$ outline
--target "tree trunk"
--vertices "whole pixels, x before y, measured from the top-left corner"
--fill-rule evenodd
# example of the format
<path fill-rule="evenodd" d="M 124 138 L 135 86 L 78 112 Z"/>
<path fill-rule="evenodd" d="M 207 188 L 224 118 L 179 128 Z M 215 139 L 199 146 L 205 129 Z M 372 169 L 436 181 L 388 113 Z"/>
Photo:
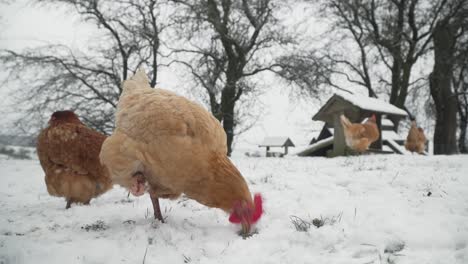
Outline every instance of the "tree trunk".
<path fill-rule="evenodd" d="M 400 79 L 401 65 L 399 61 L 394 54 L 393 64 L 392 66 L 391 73 L 392 77 L 391 78 L 392 82 L 391 85 L 392 85 L 390 97 L 390 103 L 394 105 L 396 105 L 396 103 L 400 89 Z"/>
<path fill-rule="evenodd" d="M 401 78 L 400 78 L 402 70 L 402 64 L 400 59 L 397 57 L 401 55 L 401 50 L 400 53 L 395 54 L 394 52 L 393 57 L 393 63 L 391 71 L 391 78 L 392 82 L 391 85 L 390 104 L 392 104 L 398 107 L 400 107 L 398 104 L 399 94 L 401 90 Z M 387 117 L 394 123 L 396 131 L 398 131 L 399 122 L 399 118 L 392 116 Z"/>
<path fill-rule="evenodd" d="M 235 116 L 234 109 L 235 105 L 236 87 L 236 82 L 232 81 L 227 81 L 226 87 L 223 89 L 222 94 L 221 103 L 222 119 L 223 127 L 227 137 L 227 155 L 230 156 L 232 152 L 232 145 L 234 136 L 235 120 Z"/>
<path fill-rule="evenodd" d="M 467 126 L 467 122 L 466 118 L 460 118 L 460 132 L 459 136 L 458 145 L 460 152 L 465 154 L 468 153 L 468 151 L 466 143 L 466 136 Z"/>
<path fill-rule="evenodd" d="M 217 102 L 215 95 L 213 92 L 208 92 L 209 96 L 211 113 L 214 114 L 212 115 L 222 123 L 223 117 L 221 109 L 221 104 Z"/>
<path fill-rule="evenodd" d="M 458 109 L 459 123 L 460 121 L 459 126 L 460 131 L 458 141 L 458 145 L 460 153 L 464 153 L 464 154 L 468 153 L 468 148 L 466 140 L 467 133 L 468 117 L 468 102 L 466 94 L 463 94 L 461 100 L 458 96 L 457 99 Z M 453 82 L 454 86 L 454 87 L 458 87 L 459 83 Z M 461 90 L 461 93 L 466 93 L 466 88 L 465 88 Z M 459 79 L 462 81 L 463 77 Z M 458 89 L 457 91 L 457 95 L 459 93 Z M 464 85 L 466 84 L 461 84 Z"/>
<path fill-rule="evenodd" d="M 392 47 L 388 47 L 393 59 L 393 63 L 391 71 L 392 73 L 392 88 L 390 98 L 390 103 L 398 107 L 402 107 L 397 104 L 398 98 L 401 91 L 402 85 L 402 78 L 404 66 L 403 57 L 403 51 L 402 47 L 404 27 L 405 21 L 405 11 L 407 3 L 406 1 L 400 1 L 397 3 L 393 2 L 398 10 L 395 25 L 394 31 L 390 33 L 393 39 L 393 43 Z"/>
<path fill-rule="evenodd" d="M 409 80 L 411 73 L 412 66 L 411 62 L 406 62 L 403 66 L 402 72 L 402 76 L 400 82 L 399 92 L 397 98 L 394 105 L 402 109 L 405 109 L 405 104 L 408 93 L 409 84 Z"/>
<path fill-rule="evenodd" d="M 234 135 L 234 105 L 228 107 L 223 111 L 224 115 L 223 122 L 223 127 L 226 133 L 227 139 L 227 155 L 231 157 L 232 150 L 232 146 Z"/>
<path fill-rule="evenodd" d="M 436 107 L 436 123 L 434 135 L 434 154 L 455 154 L 458 152 L 457 147 L 456 133 L 457 127 L 457 101 L 454 93 L 452 89 L 451 77 L 453 72 L 453 59 L 455 50 L 456 30 L 453 25 L 441 21 L 435 26 L 433 35 L 434 51 L 434 66 L 433 71 L 430 75 L 430 91 Z"/>

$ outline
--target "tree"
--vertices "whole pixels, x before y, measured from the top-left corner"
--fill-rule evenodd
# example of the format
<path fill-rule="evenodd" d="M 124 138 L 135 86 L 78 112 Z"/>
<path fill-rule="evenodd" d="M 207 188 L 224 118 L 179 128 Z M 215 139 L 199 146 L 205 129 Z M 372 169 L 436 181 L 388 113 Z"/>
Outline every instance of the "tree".
<path fill-rule="evenodd" d="M 361 21 L 362 19 L 359 10 L 361 7 L 358 2 L 342 1 L 327 1 L 324 5 L 323 15 L 327 17 L 331 16 L 333 20 L 331 32 L 326 33 L 340 33 L 337 39 L 332 38 L 326 49 L 327 50 L 326 57 L 330 64 L 334 66 L 330 69 L 333 75 L 344 77 L 350 83 L 366 88 L 370 97 L 376 97 L 375 87 L 374 86 L 371 69 L 369 66 L 373 47 L 369 41 L 369 37 Z M 333 47 L 336 42 L 344 39 L 343 38 L 352 40 L 357 46 L 359 56 L 355 59 L 339 52 L 334 52 Z M 333 80 L 330 80 L 334 87 L 338 87 Z"/>
<path fill-rule="evenodd" d="M 457 152 L 456 135 L 457 122 L 456 118 L 457 110 L 457 103 L 456 96 L 451 87 L 451 80 L 453 68 L 453 58 L 456 29 L 451 24 L 438 22 L 434 30 L 434 68 L 430 76 L 430 84 L 431 94 L 436 106 L 436 124 L 434 136 L 434 154 L 453 154 Z"/>
<path fill-rule="evenodd" d="M 454 73 L 452 79 L 452 84 L 454 88 L 456 95 L 458 110 L 459 129 L 458 144 L 459 151 L 462 153 L 468 153 L 467 138 L 468 114 L 468 34 L 466 34 L 466 25 L 462 27 L 462 31 L 460 36 L 459 41 L 457 41 L 455 58 L 454 65 Z"/>
<path fill-rule="evenodd" d="M 371 96 L 375 95 L 376 83 L 383 83 L 389 86 L 390 103 L 401 108 L 405 108 L 405 104 L 408 93 L 409 87 L 418 81 L 411 82 L 412 69 L 416 62 L 429 51 L 433 29 L 440 16 L 441 11 L 447 4 L 448 0 L 439 0 L 428 2 L 424 2 L 417 0 L 369 0 L 357 1 L 347 0 L 343 1 L 337 0 L 325 1 L 325 15 L 331 15 L 334 22 L 334 32 L 344 32 L 357 45 L 359 52 L 359 60 L 351 60 L 345 56 L 333 54 L 328 57 L 345 70 L 335 70 L 335 72 L 345 76 L 351 82 L 365 87 Z M 376 72 L 372 73 L 370 65 L 376 68 L 380 61 L 390 73 L 390 79 L 378 77 Z M 353 74 L 355 78 L 349 76 L 349 72 Z"/>
<path fill-rule="evenodd" d="M 293 42 L 292 37 L 286 34 L 279 24 L 275 13 L 280 8 L 271 0 L 240 1 L 218 0 L 205 0 L 201 1 L 189 0 L 173 0 L 178 10 L 175 19 L 182 27 L 186 42 L 184 48 L 176 49 L 177 54 L 183 53 L 185 57 L 190 56 L 189 60 L 179 60 L 179 62 L 188 67 L 198 84 L 203 87 L 207 95 L 211 111 L 216 118 L 221 121 L 227 136 L 228 155 L 231 153 L 236 127 L 240 123 L 236 106 L 241 98 L 249 96 L 257 90 L 256 84 L 252 81 L 251 77 L 265 71 L 273 71 L 280 66 L 269 51 Z"/>
<path fill-rule="evenodd" d="M 69 7 L 85 21 L 95 24 L 102 35 L 98 38 L 93 39 L 85 50 L 81 51 L 74 50 L 67 46 L 54 44 L 22 51 L 4 50 L 0 52 L 0 60 L 9 72 L 9 82 L 22 82 L 19 99 L 20 104 L 26 116 L 21 120 L 21 124 L 26 125 L 32 124 L 36 127 L 41 127 L 33 121 L 43 120 L 45 113 L 49 114 L 58 109 L 74 109 L 89 126 L 106 133 L 112 132 L 114 125 L 114 113 L 121 90 L 121 82 L 140 66 L 144 65 L 150 72 L 151 86 L 156 84 L 159 64 L 160 35 L 165 26 L 161 23 L 157 9 L 159 2 L 155 0 L 141 0 L 137 1 L 127 0 L 106 1 L 92 0 L 41 0 L 40 3 L 48 5 L 64 5 Z"/>
<path fill-rule="evenodd" d="M 454 154 L 458 152 L 456 135 L 457 127 L 457 111 L 460 110 L 457 100 L 457 95 L 452 86 L 452 82 L 454 74 L 456 47 L 462 36 L 466 33 L 464 27 L 468 25 L 467 21 L 468 9 L 468 1 L 464 0 L 458 0 L 452 2 L 448 9 L 445 17 L 438 22 L 434 28 L 433 36 L 434 50 L 434 67 L 430 77 L 430 86 L 431 94 L 435 104 L 436 110 L 436 125 L 434 135 L 434 154 Z"/>

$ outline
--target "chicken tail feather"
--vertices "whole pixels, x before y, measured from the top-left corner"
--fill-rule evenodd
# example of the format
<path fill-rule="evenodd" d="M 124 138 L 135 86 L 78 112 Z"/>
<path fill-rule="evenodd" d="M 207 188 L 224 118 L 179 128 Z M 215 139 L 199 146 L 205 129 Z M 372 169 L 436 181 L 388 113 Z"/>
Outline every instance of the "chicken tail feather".
<path fill-rule="evenodd" d="M 347 116 L 341 115 L 340 118 L 342 124 L 345 128 L 350 126 L 351 124 L 351 123 L 348 118 L 345 117 Z"/>
<path fill-rule="evenodd" d="M 149 82 L 149 80 L 147 76 L 143 67 L 140 67 L 136 72 L 131 78 L 131 80 L 133 80 L 142 84 L 148 84 Z"/>

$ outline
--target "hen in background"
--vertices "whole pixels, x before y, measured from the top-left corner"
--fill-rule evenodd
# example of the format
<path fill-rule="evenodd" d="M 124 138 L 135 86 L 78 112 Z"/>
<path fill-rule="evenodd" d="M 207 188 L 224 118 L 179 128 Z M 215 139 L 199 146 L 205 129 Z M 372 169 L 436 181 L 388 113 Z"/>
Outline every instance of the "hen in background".
<path fill-rule="evenodd" d="M 416 152 L 419 154 L 424 154 L 426 139 L 423 129 L 421 127 L 417 127 L 416 121 L 414 120 L 413 120 L 405 143 L 405 147 L 408 151 L 412 152 Z"/>
<path fill-rule="evenodd" d="M 159 198 L 176 198 L 183 193 L 188 197 L 210 207 L 219 208 L 230 214 L 230 222 L 242 224 L 243 235 L 250 233 L 251 225 L 259 219 L 262 213 L 261 195 L 256 195 L 254 200 L 244 179 L 227 155 L 226 135 L 219 121 L 201 106 L 185 98 L 167 90 L 151 88 L 144 70 L 139 70 L 135 75 L 123 83 L 123 92 L 119 100 L 116 116 L 116 128 L 113 134 L 105 140 L 100 156 L 101 160 L 109 169 L 113 182 L 127 188 L 133 195 L 141 195 L 148 189 L 153 205 L 156 218 L 163 221 L 159 204 Z"/>
<path fill-rule="evenodd" d="M 48 192 L 52 196 L 65 197 L 67 202 L 66 207 L 68 210 L 72 203 L 80 203 L 89 204 L 90 200 L 112 188 L 112 184 L 107 169 L 100 164 L 99 157 L 100 150 L 106 136 L 85 126 L 72 111 L 58 111 L 53 113 L 46 128 L 42 130 L 38 137 L 37 144 L 37 153 L 42 167 L 45 173 L 45 180 Z"/>
<path fill-rule="evenodd" d="M 377 127 L 375 114 L 372 115 L 366 122 L 362 123 L 351 123 L 350 120 L 343 115 L 340 116 L 342 126 L 343 126 L 346 144 L 350 148 L 355 151 L 362 153 L 366 151 L 372 143 L 378 140 L 380 134 Z"/>

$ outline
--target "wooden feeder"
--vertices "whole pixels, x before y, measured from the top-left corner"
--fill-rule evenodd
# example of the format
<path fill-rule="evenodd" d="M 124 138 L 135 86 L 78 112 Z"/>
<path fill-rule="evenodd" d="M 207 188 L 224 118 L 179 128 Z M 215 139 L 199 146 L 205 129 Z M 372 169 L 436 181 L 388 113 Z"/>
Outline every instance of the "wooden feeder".
<path fill-rule="evenodd" d="M 342 156 L 347 154 L 343 127 L 340 121 L 340 117 L 343 113 L 352 123 L 361 123 L 364 119 L 369 117 L 375 113 L 377 126 L 380 134 L 379 139 L 370 146 L 369 151 L 380 153 L 393 153 L 399 151 L 399 143 L 392 144 L 396 141 L 401 141 L 397 133 L 399 120 L 408 116 L 404 110 L 379 99 L 345 93 L 339 94 L 334 94 L 318 112 L 313 116 L 313 120 L 326 122 L 319 136 L 311 142 L 311 147 L 299 153 L 300 156 Z M 384 141 L 390 146 L 383 146 Z M 391 139 L 385 140 L 386 136 L 391 137 Z"/>
<path fill-rule="evenodd" d="M 283 157 L 283 156 L 288 154 L 288 147 L 295 147 L 294 143 L 292 141 L 289 137 L 266 137 L 263 142 L 258 146 L 261 147 L 266 147 L 266 156 L 269 157 Z M 272 147 L 280 147 L 284 148 L 284 153 L 278 152 L 274 152 L 270 151 L 271 146 Z"/>

